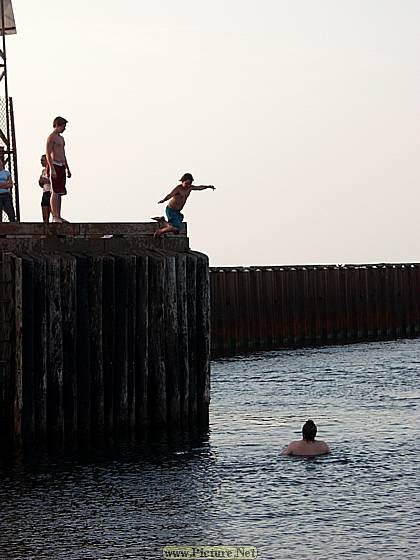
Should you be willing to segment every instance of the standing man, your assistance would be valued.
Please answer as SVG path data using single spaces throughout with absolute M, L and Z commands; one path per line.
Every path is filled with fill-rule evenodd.
M 62 134 L 66 128 L 67 120 L 59 116 L 54 119 L 53 124 L 54 129 L 47 139 L 46 156 L 50 174 L 51 186 L 51 211 L 53 218 L 52 222 L 65 223 L 68 221 L 61 217 L 61 197 L 67 193 L 66 188 L 66 170 L 67 172 L 67 178 L 71 178 L 71 174 L 65 154 L 65 142 Z
M 154 233 L 155 237 L 158 237 L 166 233 L 179 233 L 184 216 L 181 212 L 192 190 L 193 191 L 199 191 L 207 189 L 215 190 L 214 185 L 193 185 L 194 178 L 191 173 L 185 173 L 180 180 L 180 184 L 173 189 L 166 197 L 159 201 L 159 203 L 163 203 L 169 201 L 166 211 L 167 221 L 163 216 L 159 217 L 153 217 L 152 219 L 157 221 L 159 225 L 159 229 Z
M 13 204 L 12 191 L 13 185 L 11 175 L 9 171 L 4 168 L 4 163 L 2 158 L 0 156 L 0 223 L 2 220 L 2 214 L 3 210 L 7 215 L 10 222 L 16 222 L 15 212 Z

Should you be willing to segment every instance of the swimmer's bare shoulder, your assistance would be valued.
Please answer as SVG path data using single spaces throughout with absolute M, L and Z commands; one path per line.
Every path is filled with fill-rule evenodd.
M 281 454 L 284 455 L 294 455 L 298 450 L 298 444 L 301 442 L 297 441 L 293 441 L 283 450 Z
M 316 442 L 319 444 L 320 451 L 322 454 L 326 454 L 331 453 L 331 450 L 327 443 L 324 441 L 321 440 Z
M 298 456 L 311 456 L 322 455 L 332 453 L 327 443 L 321 440 L 318 440 L 315 442 L 308 443 L 304 441 L 293 441 L 282 451 L 281 455 Z

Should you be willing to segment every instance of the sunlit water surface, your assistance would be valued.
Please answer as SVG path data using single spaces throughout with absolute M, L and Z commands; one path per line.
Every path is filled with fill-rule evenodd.
M 0 560 L 161 559 L 163 545 L 255 545 L 262 559 L 420 559 L 419 438 L 420 370 L 420 340 L 262 353 L 212 363 L 211 431 L 208 437 L 192 444 L 175 442 L 76 459 L 45 459 L 36 465 L 26 462 L 0 467 Z M 311 416 L 319 426 L 319 437 L 329 442 L 332 455 L 314 459 L 290 458 L 279 455 L 284 444 L 299 437 L 300 426 Z

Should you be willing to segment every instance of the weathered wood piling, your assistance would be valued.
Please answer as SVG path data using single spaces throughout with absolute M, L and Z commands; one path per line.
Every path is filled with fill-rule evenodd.
M 214 357 L 244 352 L 292 347 L 337 344 L 420 336 L 420 263 L 333 266 L 307 266 L 210 268 L 211 296 L 211 352 Z
M 210 349 L 214 357 L 249 351 L 313 345 L 335 344 L 420 336 L 420 264 L 380 264 L 372 265 L 209 268 L 206 255 L 191 251 L 185 229 L 179 235 L 158 239 L 153 237 L 156 224 L 1 224 L 0 232 L 0 453 L 10 448 L 51 446 L 63 448 L 94 444 L 101 445 L 124 438 L 146 437 L 156 431 L 188 432 L 207 429 L 210 395 Z M 210 346 L 210 307 L 212 337 Z
M 209 272 L 207 256 L 190 250 L 185 229 L 178 235 L 155 240 L 153 224 L 49 224 L 4 224 L 0 230 L 0 436 L 3 443 L 0 449 L 51 445 L 65 448 L 85 444 L 101 444 L 120 438 L 144 437 L 156 430 L 188 432 L 205 429 L 208 425 L 210 369 L 209 362 Z

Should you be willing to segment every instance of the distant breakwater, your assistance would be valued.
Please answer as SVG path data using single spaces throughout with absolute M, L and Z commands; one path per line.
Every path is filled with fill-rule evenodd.
M 1 450 L 25 447 L 51 446 L 61 448 L 76 447 L 80 444 L 104 444 L 118 438 L 132 438 L 156 431 L 190 432 L 207 428 L 210 395 L 209 280 L 208 258 L 204 255 L 190 250 L 185 230 L 178 236 L 154 239 L 154 224 L 76 224 L 44 226 L 40 224 L 3 224 L 0 241 L 0 428 Z
M 378 264 L 335 266 L 329 265 L 245 267 L 212 267 L 210 273 L 211 297 L 211 349 L 213 357 L 231 355 L 237 353 L 293 347 L 339 344 L 420 336 L 420 264 L 416 263 L 401 264 Z

